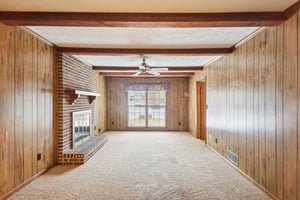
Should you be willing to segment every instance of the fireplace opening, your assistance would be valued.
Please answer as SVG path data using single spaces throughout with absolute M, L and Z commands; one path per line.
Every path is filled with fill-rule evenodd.
M 73 112 L 72 115 L 72 121 L 73 131 L 72 135 L 73 143 L 72 147 L 74 148 L 79 145 L 83 143 L 89 139 L 91 135 L 91 110 L 86 110 L 88 111 L 83 111 Z

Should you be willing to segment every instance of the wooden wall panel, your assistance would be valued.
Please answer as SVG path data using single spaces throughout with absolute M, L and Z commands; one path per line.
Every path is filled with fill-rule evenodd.
M 167 93 L 167 128 L 163 128 L 163 130 L 188 130 L 188 93 L 188 78 L 145 78 L 138 78 L 134 81 L 158 81 L 169 82 L 170 87 Z M 106 84 L 107 96 L 107 100 L 106 115 L 107 121 L 106 128 L 109 130 L 127 130 L 131 129 L 127 127 L 127 94 L 124 87 L 125 82 L 133 80 L 130 78 L 113 78 L 109 77 L 111 78 L 106 78 Z
M 298 91 L 297 98 L 298 106 L 297 104 L 298 110 L 298 114 L 297 131 L 297 139 L 298 137 L 297 145 L 298 149 L 297 154 L 298 152 L 297 158 L 297 162 L 298 166 L 297 170 L 298 174 L 297 181 L 298 179 L 297 196 L 299 200 L 300 198 L 300 162 L 300 99 L 299 101 L 300 95 L 300 68 L 299 70 L 300 62 L 300 13 L 298 13 L 298 22 L 297 26 L 298 30 L 297 29 L 298 39 L 298 46 L 297 63 L 298 81 Z
M 246 81 L 246 111 L 245 109 L 246 115 L 246 131 L 246 154 L 247 158 L 246 163 L 247 168 L 246 172 L 250 177 L 254 177 L 255 164 L 254 143 L 254 64 L 255 54 L 254 50 L 255 46 L 254 40 L 250 40 L 246 45 L 247 50 L 246 61 L 246 76 L 247 74 Z
M 300 144 L 299 125 L 300 101 L 299 97 L 300 91 L 300 72 L 299 68 L 300 44 L 300 14 L 297 13 L 283 24 L 277 27 L 269 27 L 241 46 L 231 55 L 224 57 L 205 67 L 203 71 L 197 73 L 190 79 L 189 88 L 194 88 L 198 77 L 207 76 L 207 121 L 208 145 L 224 156 L 223 149 L 232 151 L 239 156 L 239 169 L 244 172 L 250 177 L 279 199 L 290 200 L 300 200 Z M 190 113 L 189 117 L 191 134 L 196 135 L 195 113 Z M 189 106 L 195 106 L 196 95 L 195 90 L 191 90 Z M 214 141 L 218 138 L 218 144 Z M 221 113 L 226 113 L 225 117 Z
M 257 38 L 259 40 L 258 61 L 259 86 L 258 91 L 258 150 L 259 148 L 258 157 L 258 161 L 259 165 L 258 176 L 259 177 L 258 182 L 263 185 L 265 185 L 266 173 L 266 143 L 265 128 L 266 124 L 265 117 L 266 95 L 265 97 L 266 91 L 265 93 L 266 81 L 266 38 L 267 36 L 266 32 L 261 33 Z
M 0 169 L 1 173 L 0 184 L 0 198 L 30 178 L 37 174 L 38 171 L 45 170 L 54 164 L 52 150 L 53 152 L 53 125 L 52 120 L 53 106 L 53 78 L 52 74 L 53 70 L 53 47 L 48 46 L 20 28 L 14 27 L 10 27 L 0 24 L 0 65 L 1 69 L 0 80 L 0 130 L 0 148 L 1 155 L 0 160 Z M 42 155 L 43 159 L 38 162 L 36 152 L 37 145 Z M 46 48 L 49 50 L 42 53 L 40 48 Z M 45 117 L 45 109 L 48 114 L 47 121 Z M 47 102 L 44 101 L 47 96 Z
M 266 96 L 265 112 L 266 128 L 265 126 L 266 142 L 266 186 L 268 190 L 275 194 L 277 193 L 276 182 L 277 181 L 276 176 L 276 159 L 274 159 L 276 156 L 276 97 L 276 90 L 275 86 L 276 78 L 276 28 L 271 28 L 266 31 L 267 32 L 266 49 L 266 76 L 265 74 L 266 82 L 266 92 L 265 96 Z
M 254 124 L 253 126 L 254 130 L 253 135 L 254 133 L 254 164 L 255 168 L 254 179 L 255 181 L 259 182 L 259 135 L 259 59 L 258 59 L 260 51 L 259 52 L 260 45 L 260 41 L 259 36 L 258 36 L 253 39 L 255 43 L 254 48 L 255 53 L 254 57 L 254 94 L 253 92 L 254 98 Z
M 32 169 L 33 161 L 33 105 L 33 80 L 33 53 L 32 55 L 33 47 L 33 37 L 28 34 L 24 34 L 24 49 L 23 53 L 24 57 L 24 135 L 26 135 L 26 137 L 24 137 L 24 150 L 24 163 L 24 180 L 26 180 L 31 177 L 33 176 L 33 167 Z
M 283 160 L 284 156 L 283 147 L 283 137 L 284 139 L 283 130 L 283 73 L 284 69 L 283 60 L 284 62 L 283 54 L 284 42 L 283 38 L 284 30 L 284 25 L 281 25 L 281 26 L 277 28 L 276 41 L 276 51 L 277 49 L 276 56 L 276 112 L 276 132 L 276 162 L 277 170 L 276 174 L 277 182 L 277 195 L 279 199 L 283 199 L 283 168 L 284 164 Z
M 106 130 L 106 86 L 105 77 L 101 76 L 100 76 L 98 72 L 95 72 L 94 74 L 95 86 L 95 91 L 100 94 L 100 97 L 97 97 L 96 100 L 95 105 L 96 103 L 95 114 L 95 123 L 96 129 L 94 133 L 96 135 L 104 133 Z
M 293 16 L 286 24 L 284 32 L 284 86 L 283 103 L 284 109 L 283 113 L 284 125 L 284 184 L 284 199 L 297 199 L 297 179 L 295 179 L 297 172 L 297 103 L 299 99 L 297 99 L 297 46 L 297 16 Z
M 11 27 L 7 27 L 0 24 L 0 65 L 1 69 L 0 78 L 1 83 L 0 86 L 0 130 L 0 150 L 1 154 L 0 161 L 0 169 L 1 173 L 0 186 L 0 197 L 6 193 L 14 187 L 14 134 L 15 130 L 14 103 L 14 75 L 15 77 L 14 69 L 14 45 L 15 29 Z
M 24 37 L 23 32 L 19 29 L 16 30 L 15 40 L 16 50 L 15 49 L 16 54 L 15 65 L 15 100 L 14 98 L 15 106 L 15 145 L 14 143 L 15 149 L 15 164 L 14 168 L 15 172 L 15 186 L 20 184 L 24 181 L 24 176 L 23 172 L 24 166 L 23 167 L 24 159 L 23 143 L 24 137 L 24 115 L 23 117 L 24 99 L 23 85 L 24 79 Z
M 44 91 L 45 85 L 45 72 L 46 74 L 45 67 L 45 48 L 44 44 L 40 41 L 38 41 L 38 61 L 37 59 L 38 67 L 38 76 L 37 89 L 38 93 L 37 100 L 38 112 L 37 117 L 39 121 L 39 122 L 37 126 L 37 153 L 41 153 L 41 159 L 37 164 L 37 171 L 39 172 L 44 169 L 46 157 L 45 156 L 45 137 L 44 133 L 46 132 L 45 125 L 46 120 L 45 117 L 45 111 L 46 107 L 45 100 L 45 89 Z
M 238 104 L 238 138 L 239 166 L 241 170 L 246 171 L 247 165 L 247 149 L 246 145 L 247 143 L 246 138 L 247 140 L 246 133 L 247 133 L 246 128 L 246 97 L 247 76 L 246 72 L 247 72 L 246 66 L 247 62 L 246 60 L 247 50 L 246 45 L 244 45 L 239 48 L 238 54 L 239 56 L 238 65 L 239 71 L 238 75 L 239 79 L 238 86 L 238 99 L 239 97 Z
M 224 67 L 227 66 L 226 60 L 224 57 L 220 62 L 220 66 L 219 70 L 220 75 L 219 90 L 220 94 L 219 109 L 219 117 L 220 127 L 219 132 L 220 132 L 218 144 L 220 145 L 220 154 L 224 156 L 226 156 L 227 144 L 226 146 L 227 135 L 226 124 L 226 120 L 221 120 L 224 118 L 226 118 L 227 112 L 228 114 L 226 103 L 227 103 L 226 94 L 227 74 L 227 68 Z M 224 132 L 224 134 L 221 133 Z

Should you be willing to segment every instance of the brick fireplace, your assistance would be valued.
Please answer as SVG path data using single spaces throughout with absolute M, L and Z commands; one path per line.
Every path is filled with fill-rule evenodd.
M 90 124 L 89 128 L 84 125 L 78 127 L 82 132 L 84 128 L 87 133 L 88 131 L 92 137 L 94 135 L 93 130 L 95 118 L 95 104 L 91 103 L 88 96 L 84 95 L 80 95 L 74 102 L 72 96 L 65 91 L 72 90 L 78 90 L 90 92 L 94 92 L 95 88 L 94 74 L 91 66 L 86 64 L 75 57 L 62 54 L 58 55 L 58 114 L 57 118 L 58 122 L 58 163 L 63 164 L 79 164 L 84 162 L 89 155 L 87 148 L 81 145 L 74 145 L 73 128 L 73 117 L 74 113 L 83 113 L 88 112 L 90 117 L 88 124 Z M 90 145 L 90 149 L 94 149 L 98 148 L 97 144 Z M 84 149 L 84 153 L 81 152 L 83 148 Z M 78 149 L 77 146 L 82 146 Z

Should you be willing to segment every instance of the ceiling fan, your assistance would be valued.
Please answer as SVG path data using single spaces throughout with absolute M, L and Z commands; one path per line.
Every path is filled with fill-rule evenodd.
M 139 65 L 137 72 L 132 76 L 138 76 L 143 73 L 146 73 L 151 74 L 155 76 L 159 76 L 160 74 L 160 72 L 164 71 L 168 71 L 168 68 L 150 68 L 150 67 L 147 63 L 146 65 L 146 60 L 144 57 L 143 60 L 140 66 Z

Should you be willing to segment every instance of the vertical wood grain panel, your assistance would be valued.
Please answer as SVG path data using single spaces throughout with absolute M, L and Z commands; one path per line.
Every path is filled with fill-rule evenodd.
M 239 97 L 238 102 L 238 131 L 239 159 L 239 166 L 242 171 L 246 171 L 247 149 L 246 145 L 247 143 L 246 138 L 247 140 L 246 133 L 246 111 L 245 113 L 246 107 L 246 95 L 247 79 L 246 60 L 247 50 L 245 45 L 244 45 L 239 48 L 239 59 L 238 64 L 239 70 L 238 97 Z
M 33 78 L 33 53 L 32 55 L 33 47 L 33 37 L 28 34 L 24 34 L 24 53 L 23 51 L 24 57 L 24 117 L 24 145 L 24 159 L 24 180 L 26 180 L 34 175 L 33 172 L 33 153 L 32 155 L 33 149 L 33 105 Z
M 266 73 L 265 69 L 266 61 L 266 39 L 267 35 L 266 32 L 264 32 L 258 36 L 260 36 L 258 63 L 259 72 L 258 70 L 259 76 L 259 91 L 258 95 L 259 99 L 258 106 L 259 110 L 258 115 L 258 132 L 259 136 L 258 140 L 259 150 L 258 154 L 259 162 L 259 183 L 263 185 L 265 185 L 266 175 L 266 147 L 265 128 L 266 124 L 265 123 L 265 103 L 266 99 L 265 95 Z
M 266 97 L 265 101 L 266 111 L 265 116 L 266 126 L 265 130 L 266 134 L 266 186 L 268 190 L 275 194 L 277 193 L 276 184 L 277 181 L 276 176 L 276 135 L 276 115 L 275 117 L 276 111 L 276 92 L 275 88 L 276 76 L 276 28 L 270 28 L 267 30 L 266 53 Z
M 38 110 L 37 119 L 38 119 L 37 124 L 38 122 L 37 129 L 37 153 L 41 153 L 41 160 L 39 160 L 37 164 L 37 168 L 38 172 L 39 172 L 45 168 L 45 159 L 46 161 L 45 154 L 45 130 L 46 132 L 45 125 L 45 47 L 43 43 L 39 41 L 38 42 L 38 58 L 37 63 L 38 69 L 37 96 L 37 106 Z
M 24 78 L 24 35 L 21 29 L 17 28 L 15 37 L 16 45 L 16 56 L 15 60 L 16 64 L 15 69 L 15 169 L 15 187 L 22 183 L 24 179 L 24 142 L 24 129 L 23 131 L 24 123 L 24 90 L 23 86 Z
M 14 112 L 14 64 L 15 66 L 14 57 L 14 43 L 15 33 L 14 28 L 5 26 L 0 24 L 0 66 L 1 70 L 0 77 L 1 84 L 0 85 L 0 129 L 3 131 L 0 131 L 0 171 L 6 173 L 1 173 L 0 184 L 0 197 L 9 191 L 14 187 L 14 126 L 14 119 L 15 121 Z
M 298 40 L 297 58 L 298 58 L 297 62 L 298 78 L 297 76 L 298 82 L 298 90 L 297 97 L 298 103 L 297 108 L 298 106 L 298 110 L 297 133 L 298 141 L 297 145 L 298 149 L 297 154 L 298 154 L 297 161 L 298 166 L 297 173 L 298 171 L 297 185 L 298 183 L 297 192 L 297 196 L 298 200 L 300 199 L 300 100 L 299 102 L 300 94 L 300 58 L 299 60 L 300 52 L 300 11 L 298 11 L 298 22 L 297 26 Z
M 177 98 L 173 95 L 175 95 L 175 90 L 176 88 L 172 86 L 170 86 L 169 89 L 168 93 L 167 91 L 169 98 L 167 99 L 168 103 L 167 107 L 168 105 L 169 115 L 165 117 L 167 117 L 167 126 L 171 127 L 175 127 L 177 122 L 175 121 L 177 120 L 175 116 L 176 114 L 176 109 L 175 109 L 176 107 L 174 99 Z
M 229 120 L 228 131 L 228 145 L 227 145 L 229 150 L 233 151 L 234 146 L 233 145 L 233 135 L 234 114 L 233 116 L 234 100 L 233 102 L 234 97 L 233 88 L 234 88 L 233 79 L 234 68 L 233 61 L 233 55 L 229 56 L 228 69 L 229 73 L 227 74 L 229 75 L 228 80 L 228 103 L 229 101 L 228 108 L 228 116 Z M 208 96 L 210 96 L 209 94 Z
M 226 141 L 223 142 L 226 142 L 225 147 L 224 157 L 226 157 L 227 153 L 227 149 L 229 149 L 230 127 L 230 114 L 229 116 L 230 110 L 230 96 L 229 92 L 230 87 L 230 83 L 229 63 L 229 57 L 225 57 L 224 60 L 225 60 L 224 67 L 224 73 L 226 77 L 226 80 L 224 85 L 226 102 L 225 105 L 223 116 L 224 116 L 226 120 L 225 119 L 226 131 Z
M 103 133 L 106 129 L 106 97 L 106 84 L 105 80 L 106 78 L 102 76 L 100 76 L 98 72 L 94 72 L 95 86 L 96 87 L 95 90 L 96 92 L 100 93 L 100 97 L 96 98 L 96 108 L 95 113 L 96 117 L 95 122 L 96 120 L 96 128 L 95 133 L 96 135 L 101 133 Z M 101 130 L 101 132 L 99 133 L 98 132 L 99 127 Z
M 226 83 L 227 85 L 226 79 L 227 77 L 226 70 L 227 72 L 226 59 L 224 58 L 220 60 L 220 85 L 219 89 L 220 95 L 219 109 L 220 111 L 219 116 L 220 114 L 220 130 L 219 143 L 221 147 L 221 152 L 220 150 L 221 155 L 226 156 L 226 151 L 227 147 L 226 142 L 227 135 L 226 124 L 226 120 L 221 120 L 224 119 L 225 119 L 227 114 L 228 113 L 226 107 L 227 109 L 226 102 L 227 104 L 226 93 Z
M 209 120 L 209 128 L 210 126 L 208 133 L 208 144 L 214 148 L 216 150 L 217 150 L 215 145 L 214 138 L 215 125 L 215 121 L 211 120 Z M 208 68 L 208 77 L 210 77 L 210 79 L 208 79 L 207 86 L 209 91 L 214 91 L 215 78 L 217 78 L 212 74 L 214 70 L 212 69 L 215 67 L 215 63 L 214 65 L 210 66 L 210 68 Z M 211 94 L 208 101 L 210 102 L 210 105 L 208 111 L 210 113 L 209 115 L 211 119 L 215 117 L 214 113 L 215 111 L 215 103 L 214 105 L 215 98 L 215 94 Z
M 297 179 L 293 178 L 297 175 L 297 16 L 294 16 L 285 24 L 284 37 L 284 96 L 283 102 L 284 104 L 284 156 L 284 199 L 288 199 L 290 200 L 297 199 Z
M 298 106 L 298 114 L 297 131 L 298 142 L 297 144 L 298 152 L 297 150 L 298 156 L 297 154 L 298 164 L 298 171 L 297 169 L 298 175 L 298 179 L 297 183 L 298 185 L 297 190 L 297 194 L 298 200 L 300 200 L 300 68 L 300 47 L 300 11 L 298 11 L 298 21 L 297 25 L 298 39 L 298 50 L 297 54 L 298 64 L 297 68 L 298 76 L 298 92 L 297 97 L 298 103 L 297 108 Z
M 53 56 L 49 56 L 53 54 L 52 49 L 50 46 L 46 46 L 45 57 L 45 105 L 47 105 L 45 108 L 45 138 L 45 143 L 44 141 L 45 147 L 45 166 L 52 166 L 53 164 L 53 136 L 52 131 L 53 133 L 53 124 L 48 122 L 52 122 L 53 105 L 52 107 L 53 99 L 53 68 L 50 66 L 53 66 Z
M 254 40 L 250 40 L 246 45 L 247 50 L 246 67 L 246 73 L 247 75 L 246 82 L 247 80 L 246 95 L 246 137 L 247 142 L 246 146 L 247 158 L 246 162 L 247 166 L 247 170 L 246 172 L 250 177 L 254 178 L 255 165 L 254 152 L 255 154 L 254 147 L 254 64 L 255 54 L 254 50 L 255 46 Z
M 222 144 L 219 141 L 221 137 L 222 133 L 221 132 L 221 124 L 220 107 L 220 103 L 221 99 L 220 88 L 221 77 L 221 73 L 220 68 L 221 70 L 221 65 L 222 57 L 216 64 L 216 70 L 214 71 L 218 72 L 216 74 L 217 79 L 214 81 L 216 81 L 215 90 L 219 92 L 216 93 L 215 103 L 215 107 L 216 109 L 215 111 L 215 115 L 218 120 L 216 122 L 216 126 L 215 133 L 216 133 L 215 137 L 217 141 L 215 141 L 215 142 L 217 146 L 218 151 L 221 155 L 222 148 Z
M 32 117 L 32 121 L 33 125 L 32 130 L 32 168 L 33 174 L 36 174 L 38 172 L 37 167 L 37 161 L 36 157 L 37 153 L 37 131 L 38 121 L 37 117 L 38 113 L 37 97 L 38 91 L 38 47 L 38 41 L 37 39 L 33 39 L 32 48 L 33 61 L 32 70 Z
M 283 55 L 284 43 L 283 37 L 284 31 L 284 27 L 282 24 L 281 26 L 277 28 L 277 44 L 276 48 L 277 52 L 276 59 L 276 154 L 277 152 L 276 158 L 277 172 L 276 176 L 277 180 L 277 195 L 279 199 L 283 199 L 283 170 L 284 162 L 283 157 L 284 159 L 283 150 L 283 141 L 284 137 L 283 133 L 283 77 L 284 67 L 283 63 L 284 59 Z
M 214 125 L 215 121 L 213 120 L 212 120 L 214 116 L 214 103 L 213 105 L 214 98 L 214 94 L 212 94 L 207 97 L 208 98 L 207 101 L 211 103 L 209 104 L 207 112 L 208 113 L 207 118 L 208 118 L 207 123 L 207 135 L 208 133 L 207 143 L 211 146 L 215 148 L 215 144 L 213 141 L 214 135 L 213 133 L 214 129 Z M 211 74 L 213 70 L 211 69 L 215 66 L 209 66 L 211 67 L 207 68 L 207 74 L 209 78 L 207 80 L 207 91 L 213 91 L 213 87 L 214 79 L 215 77 Z
M 30 178 L 37 174 L 36 158 L 37 132 L 36 126 L 41 122 L 37 120 L 38 106 L 37 96 L 38 68 L 38 60 L 41 60 L 44 55 L 37 54 L 37 43 L 44 44 L 26 32 L 20 27 L 11 27 L 0 24 L 0 65 L 1 69 L 0 78 L 0 128 L 5 131 L 0 131 L 0 169 L 1 173 L 0 184 L 0 198 L 4 195 Z M 42 121 L 47 124 L 47 129 L 40 130 L 42 134 L 47 135 L 49 143 L 53 144 L 52 131 L 52 100 L 47 104 L 43 104 L 44 109 L 49 109 L 49 122 Z M 49 72 L 50 94 L 52 91 L 52 82 L 53 63 L 47 61 L 44 64 Z M 48 146 L 46 151 L 52 151 L 53 147 Z M 47 52 L 48 57 L 53 57 L 52 52 Z M 53 157 L 46 157 L 49 161 L 53 162 Z M 45 165 L 39 169 L 45 169 L 50 166 Z
M 239 67 L 238 62 L 239 64 L 239 58 L 238 51 L 237 51 L 233 53 L 234 58 L 233 62 L 234 60 L 233 67 L 234 65 L 233 78 L 233 104 L 234 102 L 233 109 L 234 118 L 233 123 L 233 152 L 239 155 L 239 137 L 238 133 L 239 121 L 239 83 L 240 79 L 239 74 Z
M 254 180 L 257 182 L 259 182 L 259 136 L 259 90 L 259 59 L 258 59 L 260 52 L 260 37 L 258 36 L 254 38 L 255 43 L 255 47 L 254 74 L 254 120 L 254 153 L 255 151 L 254 156 L 255 165 L 254 170 L 255 168 Z

